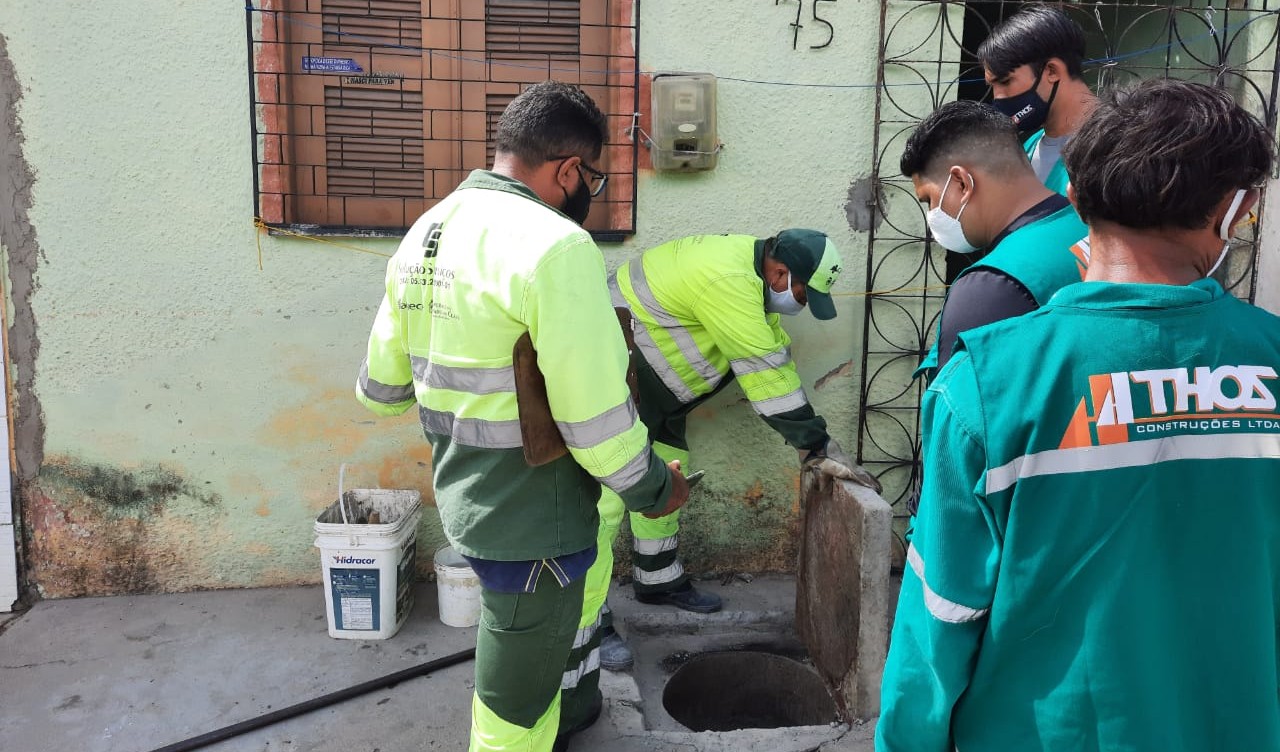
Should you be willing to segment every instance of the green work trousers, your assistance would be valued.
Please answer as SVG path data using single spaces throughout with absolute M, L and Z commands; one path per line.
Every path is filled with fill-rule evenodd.
M 550 752 L 559 729 L 561 712 L 561 690 L 566 664 L 574 645 L 583 602 L 585 577 L 561 587 L 555 577 L 544 568 L 532 593 L 509 594 L 482 588 L 482 609 L 477 637 L 475 690 L 469 752 Z

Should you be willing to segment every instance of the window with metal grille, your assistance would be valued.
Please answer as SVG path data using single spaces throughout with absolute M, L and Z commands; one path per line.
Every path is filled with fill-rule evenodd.
M 497 119 L 510 101 L 526 87 L 549 78 L 581 85 L 609 118 L 608 139 L 597 167 L 611 175 L 606 192 L 595 200 L 586 225 L 597 237 L 614 238 L 634 231 L 636 146 L 625 135 L 636 107 L 635 0 L 257 0 L 246 16 L 253 43 L 253 93 L 255 109 L 256 214 L 269 226 L 314 233 L 399 233 L 458 185 L 471 170 L 492 166 Z
M 581 0 L 489 0 L 486 4 L 485 33 L 486 50 L 491 57 L 498 58 L 518 57 L 531 54 L 544 54 L 557 59 L 573 59 L 579 55 L 580 19 Z
M 422 3 L 417 0 L 321 0 L 320 4 L 324 34 L 323 40 L 326 45 L 366 45 L 377 44 L 385 47 L 386 53 L 418 55 L 422 44 L 421 24 L 418 18 Z
M 325 127 L 327 180 L 330 195 L 392 196 L 410 198 L 424 195 L 424 170 L 422 128 L 422 96 L 415 92 L 395 92 L 327 86 L 325 90 Z

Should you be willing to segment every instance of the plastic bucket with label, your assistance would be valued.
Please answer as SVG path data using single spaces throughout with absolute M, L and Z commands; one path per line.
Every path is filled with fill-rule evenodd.
M 340 493 L 340 499 L 324 511 L 315 522 L 315 546 L 320 548 L 329 636 L 344 639 L 386 639 L 395 634 L 407 618 L 413 606 L 418 522 L 421 516 L 421 494 L 414 490 L 354 489 Z

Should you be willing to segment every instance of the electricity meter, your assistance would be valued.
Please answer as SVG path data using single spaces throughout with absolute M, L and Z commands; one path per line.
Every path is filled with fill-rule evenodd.
M 720 146 L 716 134 L 716 77 L 710 74 L 700 73 L 659 73 L 654 76 L 652 84 L 652 116 L 653 130 L 650 147 L 654 170 L 688 172 L 715 169 Z

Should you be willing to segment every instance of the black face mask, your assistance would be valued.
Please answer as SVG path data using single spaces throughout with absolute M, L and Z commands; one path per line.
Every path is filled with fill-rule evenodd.
M 1043 73 L 1042 69 L 1029 89 L 1021 94 L 1009 97 L 993 99 L 991 103 L 1001 113 L 1011 118 L 1020 134 L 1026 135 L 1034 132 L 1043 127 L 1052 104 L 1056 96 L 1059 82 L 1054 82 L 1048 102 L 1041 98 L 1037 91 Z
M 584 223 L 588 216 L 592 202 L 592 198 L 589 186 L 580 178 L 578 190 L 570 196 L 563 188 L 566 198 L 561 208 L 561 212 L 580 225 Z

